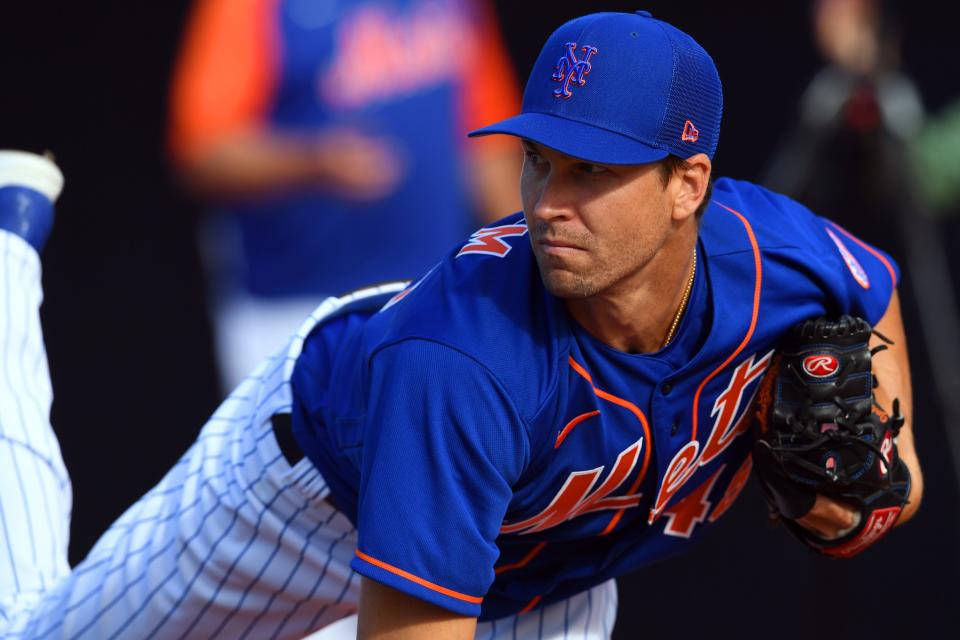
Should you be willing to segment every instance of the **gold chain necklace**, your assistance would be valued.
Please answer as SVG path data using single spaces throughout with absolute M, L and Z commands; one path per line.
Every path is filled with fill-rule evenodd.
M 694 283 L 697 265 L 697 252 L 696 247 L 694 247 L 692 267 L 679 307 L 674 317 L 665 339 L 660 349 L 662 349 L 669 345 L 673 338 L 684 312 L 690 296 L 692 289 Z

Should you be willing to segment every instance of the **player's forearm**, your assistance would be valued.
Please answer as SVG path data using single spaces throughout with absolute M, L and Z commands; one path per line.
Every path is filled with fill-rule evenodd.
M 210 144 L 194 153 L 181 163 L 181 174 L 189 186 L 198 193 L 207 197 L 224 198 L 254 196 L 280 190 L 314 184 L 321 180 L 323 159 L 315 147 L 302 138 L 264 131 L 251 131 L 237 134 Z
M 901 315 L 899 297 L 895 292 L 887 311 L 882 319 L 875 325 L 874 329 L 893 342 L 888 349 L 877 354 L 873 359 L 873 370 L 878 382 L 876 393 L 878 403 L 888 412 L 893 410 L 893 399 L 899 400 L 899 409 L 905 419 L 897 440 L 898 454 L 907 466 L 911 475 L 911 487 L 908 504 L 904 508 L 898 523 L 901 524 L 911 518 L 918 508 L 922 499 L 923 489 L 923 478 L 914 444 L 913 430 L 912 391 L 907 345 Z M 872 347 L 884 343 L 875 335 L 870 342 Z
M 476 627 L 476 619 L 459 615 L 400 592 L 375 581 L 364 578 L 361 582 L 358 627 L 358 640 L 466 640 L 474 638 Z

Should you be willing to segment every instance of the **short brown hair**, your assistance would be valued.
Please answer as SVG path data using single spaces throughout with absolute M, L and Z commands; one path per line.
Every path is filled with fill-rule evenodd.
M 690 166 L 686 160 L 674 155 L 670 154 L 661 160 L 655 163 L 660 174 L 662 184 L 665 189 L 675 173 L 688 169 Z M 709 181 L 702 201 L 695 213 L 695 217 L 699 221 L 702 217 L 708 205 L 712 195 L 713 182 L 712 177 Z

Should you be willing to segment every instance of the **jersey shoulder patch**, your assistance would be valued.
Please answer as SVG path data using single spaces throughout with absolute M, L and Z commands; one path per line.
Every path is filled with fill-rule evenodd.
M 825 228 L 827 234 L 836 246 L 846 265 L 854 279 L 863 289 L 870 289 L 870 282 L 866 271 L 861 264 L 848 248 L 838 235 L 828 227 Z
M 516 214 L 492 226 L 484 227 L 474 232 L 454 257 L 458 258 L 465 255 L 488 255 L 503 258 L 513 249 L 511 243 L 506 242 L 505 238 L 526 236 L 528 229 L 525 221 L 520 214 Z M 519 220 L 515 219 L 519 215 Z

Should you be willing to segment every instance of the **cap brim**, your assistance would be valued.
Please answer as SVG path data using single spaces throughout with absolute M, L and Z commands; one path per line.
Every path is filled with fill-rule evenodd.
M 505 134 L 527 139 L 573 157 L 593 163 L 623 165 L 644 164 L 661 160 L 670 153 L 666 150 L 654 148 L 627 136 L 580 122 L 542 113 L 524 113 L 469 133 L 470 138 L 495 134 Z

